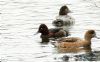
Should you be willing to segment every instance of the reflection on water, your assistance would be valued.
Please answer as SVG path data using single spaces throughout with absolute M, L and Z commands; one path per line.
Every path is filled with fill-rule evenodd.
M 38 29 L 38 26 L 43 23 L 47 25 L 48 27 L 53 28 L 52 23 L 55 18 L 58 14 L 59 8 L 63 5 L 68 5 L 69 9 L 73 12 L 69 14 L 75 19 L 75 23 L 72 27 L 74 28 L 69 29 L 71 36 L 77 36 L 82 38 L 84 37 L 82 37 L 85 31 L 85 30 L 92 29 L 96 30 L 98 38 L 99 36 L 100 38 L 100 8 L 95 6 L 94 2 L 98 6 L 100 6 L 99 0 L 0 0 L 0 38 L 0 61 L 3 62 L 55 62 L 72 61 L 92 61 L 92 60 L 96 61 L 100 61 L 100 44 L 99 39 L 92 39 L 91 52 L 89 53 L 81 53 L 83 52 L 87 52 L 90 50 L 86 50 L 74 49 L 72 50 L 76 52 L 74 53 L 60 53 L 61 51 L 64 52 L 70 52 L 72 51 L 64 50 L 62 49 L 57 51 L 51 43 L 49 43 L 53 40 L 50 40 L 50 42 L 46 44 L 40 43 L 38 42 L 41 42 L 40 34 L 34 35 L 34 33 L 36 33 Z M 66 28 L 66 26 L 62 26 L 65 28 Z
M 80 55 L 76 55 L 75 57 L 77 62 L 78 61 L 97 61 L 97 57 L 96 56 L 93 52 L 91 52 L 84 54 Z
M 74 60 L 77 61 L 99 61 L 98 56 L 95 55 L 97 54 L 93 52 L 89 52 L 85 54 L 75 55 L 72 57 L 71 57 L 67 55 L 63 56 L 62 59 L 63 61 L 67 61 L 73 58 L 74 56 Z

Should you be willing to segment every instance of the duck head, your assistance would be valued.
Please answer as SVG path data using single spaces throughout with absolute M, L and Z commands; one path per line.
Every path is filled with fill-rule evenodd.
M 66 14 L 70 12 L 70 11 L 68 7 L 64 5 L 64 6 L 61 7 L 59 13 L 59 15 L 68 15 Z
M 48 35 L 49 33 L 48 27 L 44 24 L 42 24 L 39 26 L 38 33 L 41 33 L 43 35 Z
M 91 40 L 91 38 L 96 37 L 96 32 L 93 30 L 88 30 L 85 34 L 85 39 L 87 40 Z

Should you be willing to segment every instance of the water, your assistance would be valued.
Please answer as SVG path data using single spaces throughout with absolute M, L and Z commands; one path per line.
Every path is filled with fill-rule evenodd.
M 75 24 L 71 30 L 70 31 L 71 36 L 74 36 L 83 38 L 84 32 L 89 29 L 93 29 L 96 30 L 97 36 L 100 37 L 100 28 L 99 30 L 100 24 L 100 5 L 100 1 L 98 0 L 0 0 L 0 61 L 3 62 L 60 62 L 65 61 L 67 55 L 69 57 L 69 61 L 92 61 L 92 59 L 96 61 L 99 61 L 100 55 L 100 43 L 99 41 L 100 39 L 92 39 L 92 44 L 91 49 L 92 47 L 91 53 L 87 53 L 85 54 L 81 52 L 79 53 L 58 53 L 57 51 L 51 43 L 45 44 L 41 44 L 40 34 L 36 35 L 33 34 L 36 33 L 36 32 L 38 28 L 41 23 L 45 23 L 49 28 L 53 27 L 51 23 L 55 18 L 58 15 L 59 9 L 62 5 L 67 5 L 72 12 L 70 15 L 75 18 Z

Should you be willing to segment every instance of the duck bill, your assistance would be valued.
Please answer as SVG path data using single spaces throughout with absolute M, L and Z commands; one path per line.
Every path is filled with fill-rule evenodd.
M 95 38 L 100 39 L 100 37 L 95 36 Z
M 36 35 L 40 32 L 37 32 L 33 35 Z
M 69 9 L 68 13 L 72 13 L 71 9 L 70 11 Z

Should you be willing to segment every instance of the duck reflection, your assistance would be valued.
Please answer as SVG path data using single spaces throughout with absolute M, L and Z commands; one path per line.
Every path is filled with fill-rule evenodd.
M 75 57 L 75 61 L 95 61 L 99 61 L 100 59 L 98 60 L 98 55 L 97 57 L 96 53 L 92 52 L 87 52 L 89 53 L 78 55 L 73 56 Z
M 63 55 L 59 58 L 65 62 L 69 62 L 70 60 L 77 61 L 98 61 L 98 55 L 97 57 L 98 53 L 97 54 L 94 52 L 92 52 L 91 47 L 87 47 L 89 48 L 71 48 L 73 49 L 68 48 L 70 49 L 66 48 L 68 49 L 64 48 L 55 50 L 59 52 L 58 53 L 62 54 L 63 52 Z M 100 53 L 100 52 L 99 51 L 99 53 Z M 67 53 L 68 53 L 68 54 L 67 55 Z M 69 53 L 70 53 L 70 54 L 69 55 Z M 74 54 L 73 55 L 73 53 L 74 53 Z M 99 54 L 99 56 L 100 56 L 100 55 Z
M 73 61 L 99 61 L 100 59 L 98 60 L 98 56 L 96 55 L 97 54 L 91 51 L 86 52 L 88 53 L 83 54 L 73 55 L 74 56 L 64 55 L 62 58 L 62 59 L 64 62 L 68 61 L 67 62 L 71 59 L 75 60 Z

